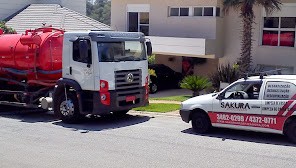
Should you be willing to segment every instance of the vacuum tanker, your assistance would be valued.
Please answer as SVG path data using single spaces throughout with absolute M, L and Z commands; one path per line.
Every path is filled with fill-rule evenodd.
M 142 33 L 134 32 L 101 31 L 71 32 L 66 32 L 63 30 L 50 27 L 46 27 L 33 30 L 28 30 L 23 34 L 4 34 L 0 30 L 0 104 L 34 108 L 53 109 L 57 116 L 66 122 L 73 122 L 78 121 L 80 117 L 88 114 L 101 115 L 109 113 L 118 114 L 124 114 L 132 108 L 146 105 L 148 102 L 148 69 L 147 54 L 150 55 L 152 51 L 150 41 L 147 40 Z

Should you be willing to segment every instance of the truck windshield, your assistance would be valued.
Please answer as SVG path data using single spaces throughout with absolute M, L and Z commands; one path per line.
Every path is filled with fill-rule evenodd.
M 127 41 L 123 42 L 98 42 L 98 52 L 100 62 L 110 62 L 129 61 L 137 61 L 146 60 L 146 53 L 144 45 L 145 44 L 138 41 Z

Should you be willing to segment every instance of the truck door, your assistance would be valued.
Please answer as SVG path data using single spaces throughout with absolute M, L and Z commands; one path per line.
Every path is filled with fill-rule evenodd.
M 261 101 L 262 91 L 261 87 L 263 81 L 259 80 L 257 81 L 243 81 L 235 83 L 231 86 L 218 95 L 216 99 L 213 100 L 213 112 L 209 113 L 212 123 L 224 124 L 233 125 L 237 125 L 248 126 L 250 116 L 261 115 L 262 99 Z
M 91 44 L 90 39 L 84 38 L 78 38 L 77 40 L 73 42 L 72 54 L 72 58 L 70 60 L 70 74 L 72 77 L 72 79 L 78 82 L 83 90 L 94 90 L 94 79 L 93 64 L 91 48 Z

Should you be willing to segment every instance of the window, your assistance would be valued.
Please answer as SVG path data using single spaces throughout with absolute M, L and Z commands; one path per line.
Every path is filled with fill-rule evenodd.
M 221 13 L 219 7 L 170 7 L 169 10 L 169 16 L 215 16 L 219 17 Z
M 225 99 L 257 99 L 259 98 L 260 88 L 261 90 L 262 81 L 251 81 L 247 82 L 239 82 L 235 84 L 234 85 L 229 87 L 223 94 Z
M 291 47 L 295 47 L 295 42 L 296 22 L 296 17 L 264 17 L 263 34 L 262 41 L 262 45 L 271 46 L 280 46 Z
M 267 100 L 287 100 L 292 99 L 293 95 L 294 97 L 294 92 L 293 92 L 296 88 L 296 86 L 292 83 L 288 82 L 276 81 L 270 81 L 266 83 L 266 85 L 264 93 L 264 99 Z
M 178 8 L 172 7 L 174 8 L 170 8 L 170 11 L 169 16 L 189 16 L 189 8 L 188 7 L 184 7 Z
M 140 32 L 144 33 L 145 36 L 148 36 L 149 34 L 149 12 L 128 12 L 128 31 L 131 32 Z
M 213 10 L 214 12 L 213 7 L 205 7 L 204 10 L 204 16 L 213 16 Z
M 86 39 L 87 40 L 83 39 L 79 39 L 73 42 L 73 60 L 79 62 L 86 63 L 90 63 L 92 60 L 91 47 L 90 40 Z M 86 57 L 82 55 L 84 49 L 86 49 L 87 47 L 87 55 Z
M 142 43 L 138 41 L 126 41 L 124 42 L 98 42 L 98 49 L 99 61 L 102 62 L 110 62 L 129 61 L 137 61 L 146 60 L 146 53 L 144 43 Z

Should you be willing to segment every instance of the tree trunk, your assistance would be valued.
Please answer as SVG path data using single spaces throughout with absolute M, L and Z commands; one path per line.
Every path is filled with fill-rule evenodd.
M 193 91 L 193 97 L 199 96 L 199 91 Z
M 241 13 L 241 16 L 243 20 L 243 24 L 241 50 L 241 55 L 239 59 L 238 58 L 239 67 L 239 71 L 241 76 L 250 71 L 251 67 L 252 59 L 251 53 L 252 55 L 252 31 L 254 19 L 254 15 L 252 14 L 247 15 L 243 13 Z

